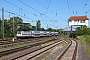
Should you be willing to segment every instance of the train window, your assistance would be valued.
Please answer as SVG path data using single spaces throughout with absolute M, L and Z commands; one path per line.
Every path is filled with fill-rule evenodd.
M 23 34 L 31 34 L 31 31 L 24 31 Z
M 17 34 L 21 34 L 21 32 L 17 32 Z

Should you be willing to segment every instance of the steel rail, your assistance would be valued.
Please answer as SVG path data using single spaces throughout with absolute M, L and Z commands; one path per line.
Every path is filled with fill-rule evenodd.
M 72 41 L 70 39 L 70 43 L 67 47 L 62 53 L 56 60 L 60 60 L 64 55 L 68 49 L 69 49 L 72 44 Z
M 72 44 L 72 41 L 70 39 L 70 43 L 67 47 L 61 54 L 62 55 L 58 55 L 60 56 L 55 60 L 61 60 L 64 55 L 68 50 Z M 77 52 L 78 42 L 75 40 L 74 40 L 76 44 L 75 43 L 75 47 L 73 55 L 71 59 L 74 60 L 76 60 L 76 56 Z

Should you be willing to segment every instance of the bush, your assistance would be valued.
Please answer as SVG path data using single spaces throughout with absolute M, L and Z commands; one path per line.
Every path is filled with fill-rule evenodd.
M 86 35 L 90 35 L 90 28 L 84 27 L 82 28 L 77 29 L 75 32 L 71 33 L 76 36 Z
M 87 44 L 90 43 L 90 36 L 88 35 L 86 35 L 85 38 Z

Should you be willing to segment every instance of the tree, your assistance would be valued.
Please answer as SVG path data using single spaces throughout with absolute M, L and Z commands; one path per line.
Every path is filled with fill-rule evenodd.
M 53 31 L 53 29 L 52 28 L 48 28 L 47 31 Z
M 8 25 L 7 21 L 5 21 L 4 26 L 4 32 L 5 38 L 14 37 L 14 35 L 12 31 L 10 29 L 12 28 Z
M 10 20 L 7 21 L 7 25 L 8 23 L 9 27 L 12 27 L 10 29 L 11 31 L 16 33 L 18 29 L 17 27 L 21 25 L 20 24 L 24 21 L 20 18 L 18 17 L 11 17 Z
M 36 26 L 31 26 L 33 27 L 29 30 L 36 30 Z
M 36 23 L 36 30 L 41 30 L 41 24 L 39 19 Z
M 6 36 L 13 37 L 15 36 L 18 29 L 17 27 L 20 26 L 20 24 L 24 21 L 20 17 L 15 16 L 10 18 L 10 19 L 5 22 L 5 26 L 6 28 L 5 29 L 6 31 L 5 32 L 7 33 Z M 10 33 L 10 36 L 7 34 Z M 7 30 L 8 30 L 8 31 Z
M 85 26 L 81 27 L 83 28 L 77 28 L 75 32 L 71 33 L 76 36 L 86 35 L 90 35 L 90 28 L 88 28 Z
M 29 23 L 22 23 L 20 27 L 19 31 L 27 31 L 31 30 L 31 24 Z
M 41 31 L 45 31 L 45 29 L 43 28 L 41 28 Z

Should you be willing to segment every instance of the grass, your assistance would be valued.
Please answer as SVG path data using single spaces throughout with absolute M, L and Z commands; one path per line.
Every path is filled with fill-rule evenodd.
M 9 49 L 15 48 L 28 45 L 37 43 L 37 41 L 29 41 L 31 42 L 21 43 L 13 44 L 9 46 L 5 47 L 0 46 L 0 51 L 6 50 Z M 47 40 L 42 40 L 44 42 Z
M 12 44 L 11 46 L 5 47 L 0 46 L 0 51 L 9 49 L 14 48 L 15 48 L 28 45 L 37 43 L 34 41 L 31 42 L 22 43 Z
M 81 44 L 85 45 L 84 46 L 84 49 L 86 56 L 90 57 L 90 36 L 88 35 L 83 35 L 85 36 L 80 36 L 80 40 Z
M 85 49 L 85 53 L 89 58 L 90 56 L 90 44 L 86 44 Z

